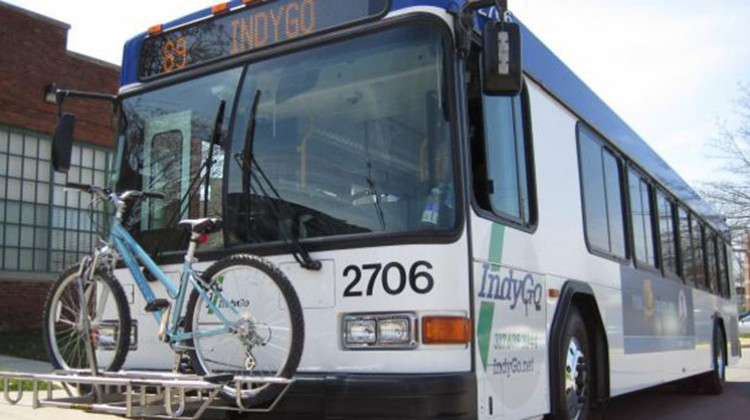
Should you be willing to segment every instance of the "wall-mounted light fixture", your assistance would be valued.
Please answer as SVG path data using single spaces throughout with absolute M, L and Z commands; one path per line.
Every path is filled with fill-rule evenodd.
M 57 94 L 58 86 L 54 83 L 45 86 L 44 94 L 44 98 L 45 102 L 53 104 L 57 104 Z

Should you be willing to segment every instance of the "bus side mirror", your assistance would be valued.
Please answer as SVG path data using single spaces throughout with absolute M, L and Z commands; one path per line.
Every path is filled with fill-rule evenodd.
M 64 173 L 68 171 L 70 166 L 73 142 L 73 137 L 75 121 L 75 117 L 73 114 L 65 113 L 59 117 L 52 141 L 52 163 L 55 171 Z
M 521 38 L 519 24 L 510 22 L 487 21 L 484 26 L 483 37 L 483 92 L 489 96 L 514 96 L 521 92 L 522 85 Z

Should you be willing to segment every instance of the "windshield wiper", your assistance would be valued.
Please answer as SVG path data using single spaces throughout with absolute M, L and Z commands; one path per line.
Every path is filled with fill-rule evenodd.
M 271 198 L 271 196 L 263 185 L 263 181 L 281 206 L 274 204 L 269 205 L 277 218 L 281 220 L 281 212 L 278 207 L 283 207 L 285 215 L 289 214 L 287 203 L 280 195 L 255 158 L 253 150 L 257 121 L 257 114 L 261 93 L 259 88 L 255 93 L 246 135 L 244 148 L 242 152 L 234 155 L 243 170 L 243 192 L 249 195 L 251 191 L 259 191 L 263 197 Z M 288 232 L 284 229 L 279 229 L 280 235 L 286 243 L 292 245 L 295 250 L 293 254 L 296 261 L 305 269 L 317 271 L 322 268 L 321 262 L 313 259 L 294 233 L 293 228 Z M 252 186 L 253 178 L 252 173 L 255 169 L 262 179 L 254 179 L 258 189 Z
M 368 182 L 369 192 L 373 198 L 373 202 L 376 212 L 381 228 L 384 232 L 386 229 L 386 225 L 380 197 L 376 188 L 374 179 L 372 177 L 372 163 L 368 158 L 367 166 L 368 172 L 366 179 L 367 184 Z M 369 148 L 368 151 L 369 154 Z
M 224 117 L 226 103 L 222 98 L 217 113 L 212 135 L 209 146 L 208 154 L 206 162 L 206 172 L 204 190 L 204 217 L 208 217 L 209 192 L 210 184 L 211 172 L 214 161 L 213 162 L 214 148 L 216 144 L 221 144 L 221 134 Z

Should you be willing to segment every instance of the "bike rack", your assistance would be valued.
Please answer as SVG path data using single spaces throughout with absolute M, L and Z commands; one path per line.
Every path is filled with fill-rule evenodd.
M 18 404 L 23 396 L 22 381 L 32 382 L 32 405 L 34 409 L 49 407 L 83 410 L 89 412 L 120 415 L 129 418 L 149 418 L 183 420 L 199 419 L 209 410 L 235 411 L 245 413 L 263 413 L 272 411 L 287 392 L 294 379 L 289 379 L 274 377 L 252 377 L 236 376 L 227 384 L 209 382 L 196 375 L 136 371 L 102 372 L 92 375 L 90 370 L 54 371 L 49 374 L 30 374 L 15 372 L 0 372 L 4 401 L 12 406 Z M 244 407 L 238 392 L 244 387 L 252 384 L 284 384 L 282 392 L 270 403 L 263 407 Z M 219 395 L 224 386 L 232 386 L 238 391 L 235 406 L 223 400 Z M 75 397 L 69 390 L 68 386 L 88 386 L 101 391 Z M 53 384 L 61 384 L 65 395 L 53 391 Z M 10 380 L 18 381 L 18 391 L 10 391 Z M 46 391 L 40 391 L 41 383 L 48 385 Z

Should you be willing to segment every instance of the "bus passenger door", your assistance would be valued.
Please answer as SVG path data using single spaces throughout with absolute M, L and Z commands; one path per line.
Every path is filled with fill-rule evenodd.
M 187 208 L 182 208 L 181 198 L 187 194 L 191 176 L 191 153 L 190 130 L 191 126 L 190 111 L 156 117 L 146 121 L 145 131 L 143 183 L 144 190 L 164 193 L 166 197 L 163 203 L 158 203 L 154 200 L 149 200 L 141 209 L 141 230 L 161 229 L 166 228 L 170 218 L 177 212 L 183 219 L 187 214 Z

